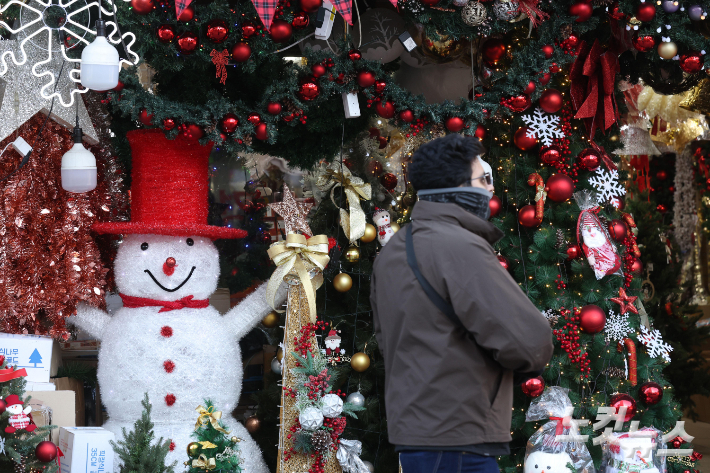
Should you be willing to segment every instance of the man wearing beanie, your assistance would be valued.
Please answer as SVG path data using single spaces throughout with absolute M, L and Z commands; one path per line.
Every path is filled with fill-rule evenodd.
M 514 385 L 541 373 L 553 353 L 552 334 L 547 321 L 498 261 L 492 246 L 504 234 L 488 221 L 493 184 L 491 167 L 480 158 L 485 150 L 476 138 L 452 134 L 427 143 L 415 153 L 408 171 L 409 180 L 418 192 L 419 199 L 412 212 L 412 221 L 392 237 L 375 261 L 371 284 L 371 300 L 377 341 L 385 361 L 385 395 L 389 440 L 399 451 L 403 473 L 498 472 L 495 456 L 508 454 Z

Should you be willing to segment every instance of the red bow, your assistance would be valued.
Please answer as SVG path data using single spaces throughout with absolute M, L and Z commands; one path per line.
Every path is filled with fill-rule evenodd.
M 556 427 L 555 435 L 562 435 L 564 430 L 564 422 L 565 418 L 563 417 L 558 417 L 550 416 L 549 419 L 557 422 Z
M 521 0 L 518 7 L 518 11 L 526 14 L 532 23 L 535 27 L 539 26 L 542 22 L 549 18 L 549 15 L 538 8 L 539 0 Z
M 11 367 L 6 369 L 0 369 L 0 382 L 5 382 L 21 377 L 26 377 L 27 375 L 26 371 L 24 368 L 17 370 L 13 370 L 15 369 Z
M 123 302 L 124 307 L 129 308 L 152 307 L 162 307 L 159 311 L 159 313 L 186 308 L 206 308 L 209 304 L 209 300 L 193 300 L 194 296 L 190 295 L 175 301 L 163 301 L 119 294 Z

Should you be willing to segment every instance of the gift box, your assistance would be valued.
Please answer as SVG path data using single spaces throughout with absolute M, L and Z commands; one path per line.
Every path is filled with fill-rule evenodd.
M 24 368 L 27 373 L 26 381 L 31 382 L 45 383 L 49 382 L 52 364 L 53 342 L 52 338 L 41 336 L 0 333 L 0 355 L 4 356 L 8 366 L 14 366 L 19 369 Z
M 114 452 L 110 442 L 116 439 L 113 433 L 100 427 L 64 427 L 60 429 L 59 446 L 63 454 L 61 461 L 61 473 L 113 473 Z
M 58 440 L 60 427 L 73 427 L 76 422 L 76 404 L 74 391 L 68 390 L 61 391 L 25 391 L 25 398 L 31 397 L 29 404 L 32 408 L 30 415 L 37 426 L 54 425 L 59 426 L 51 431 L 51 440 L 56 444 Z

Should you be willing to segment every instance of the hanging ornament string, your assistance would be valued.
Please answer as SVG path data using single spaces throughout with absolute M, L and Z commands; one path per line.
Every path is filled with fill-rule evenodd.
M 363 236 L 365 232 L 366 222 L 366 216 L 360 204 L 360 200 L 371 200 L 371 185 L 365 183 L 363 179 L 353 176 L 347 167 L 341 166 L 339 162 L 334 162 L 317 175 L 316 185 L 321 191 L 326 192 L 330 189 L 330 198 L 334 205 L 338 206 L 335 201 L 334 192 L 337 187 L 342 187 L 348 202 L 350 213 L 340 207 L 340 223 L 350 242 L 354 242 Z
M 544 212 L 544 204 L 546 200 L 547 196 L 547 192 L 545 190 L 545 185 L 543 180 L 541 176 L 537 173 L 533 173 L 529 175 L 527 182 L 529 186 L 536 186 L 536 194 L 534 199 L 536 203 L 535 210 L 535 217 L 538 223 L 542 223 Z
M 622 352 L 625 346 L 629 353 L 629 380 L 632 386 L 637 386 L 637 358 L 636 347 L 634 341 L 630 338 L 625 338 L 617 344 L 617 352 Z
M 213 63 L 216 67 L 216 77 L 220 79 L 220 83 L 225 84 L 227 79 L 227 75 L 226 66 L 229 62 L 229 53 L 227 49 L 224 49 L 221 53 L 215 49 L 213 49 L 210 54 Z

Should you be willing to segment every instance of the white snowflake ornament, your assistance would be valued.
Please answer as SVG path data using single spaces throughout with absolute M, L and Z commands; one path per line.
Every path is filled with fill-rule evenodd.
M 338 395 L 330 393 L 332 394 L 326 394 L 321 400 L 322 404 L 321 411 L 324 417 L 330 418 L 334 418 L 338 416 L 342 413 L 343 407 L 343 401 Z
M 606 335 L 605 338 L 606 342 L 614 341 L 618 342 L 628 337 L 628 336 L 631 331 L 628 320 L 628 316 L 614 313 L 611 309 L 609 312 L 610 316 L 607 319 L 604 330 Z
M 305 430 L 315 430 L 321 427 L 323 424 L 324 417 L 320 410 L 313 407 L 308 407 L 302 410 L 299 416 L 299 420 L 301 427 Z
M 554 138 L 564 138 L 564 133 L 558 127 L 559 121 L 559 117 L 552 115 L 545 115 L 542 109 L 537 106 L 532 115 L 526 115 L 522 116 L 523 121 L 525 122 L 529 129 L 527 133 L 527 138 L 537 138 L 543 145 L 548 146 L 552 144 Z
M 663 341 L 660 331 L 656 329 L 652 330 L 647 329 L 643 324 L 641 327 L 641 334 L 637 336 L 638 340 L 644 344 L 650 357 L 655 358 L 661 355 L 666 362 L 670 363 L 671 359 L 669 353 L 673 351 L 673 347 Z
M 607 171 L 599 167 L 596 171 L 596 176 L 594 176 L 589 179 L 589 183 L 597 190 L 598 200 L 600 204 L 611 201 L 618 200 L 619 197 L 626 194 L 626 189 L 618 182 L 619 176 L 618 171 L 616 170 Z

